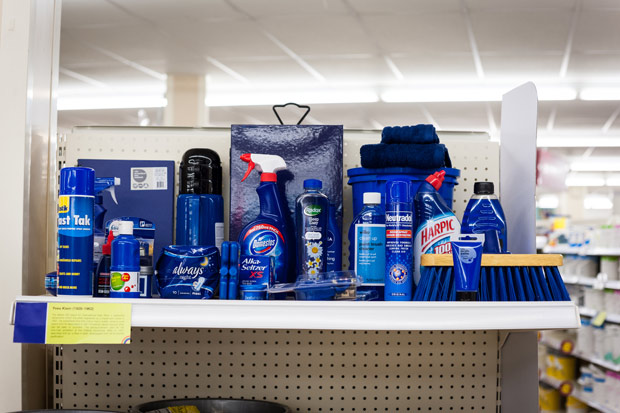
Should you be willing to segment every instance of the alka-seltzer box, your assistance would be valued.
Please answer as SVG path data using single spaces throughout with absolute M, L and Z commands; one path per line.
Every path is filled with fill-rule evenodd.
M 274 283 L 275 277 L 275 261 L 273 256 L 253 256 L 243 255 L 240 257 L 239 276 L 239 286 L 240 296 L 242 300 L 262 300 L 267 299 L 267 289 Z

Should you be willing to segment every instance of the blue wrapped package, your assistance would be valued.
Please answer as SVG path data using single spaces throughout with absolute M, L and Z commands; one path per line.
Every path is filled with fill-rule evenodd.
M 161 298 L 206 299 L 212 298 L 219 281 L 220 257 L 218 249 L 214 246 L 182 246 L 172 245 L 164 248 L 162 253 L 157 263 L 157 269 L 156 273 Z

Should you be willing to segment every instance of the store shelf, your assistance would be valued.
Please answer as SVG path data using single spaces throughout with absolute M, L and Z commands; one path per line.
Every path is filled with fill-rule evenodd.
M 599 279 L 591 277 L 569 276 L 563 276 L 562 278 L 565 284 L 574 284 L 592 287 L 600 282 L 604 288 L 613 289 L 620 289 L 620 281 L 616 280 L 608 281 L 603 282 L 598 280 Z
M 78 303 L 132 303 L 132 327 L 224 328 L 301 329 L 356 330 L 536 330 L 579 328 L 580 322 L 577 307 L 571 302 L 385 302 L 307 301 L 176 300 L 158 299 L 119 299 L 79 297 L 24 296 L 16 298 L 16 302 Z
M 584 403 L 593 408 L 598 410 L 603 413 L 620 413 L 620 409 L 616 409 L 605 405 L 593 399 L 592 394 L 584 392 L 578 388 L 572 381 L 564 381 L 542 374 L 539 381 L 559 390 L 565 395 L 570 395 L 580 400 Z M 566 389 L 570 389 L 570 393 L 566 393 Z
M 578 352 L 566 352 L 562 350 L 562 342 L 546 339 L 540 339 L 540 343 L 548 347 L 566 354 L 589 362 L 605 368 L 612 371 L 616 372 L 620 372 L 620 364 L 615 364 L 605 360 L 582 353 Z M 574 345 L 570 347 L 574 349 Z
M 555 246 L 545 246 L 543 249 L 543 253 L 549 253 L 571 255 L 594 256 L 620 256 L 620 248 L 608 248 L 586 247 Z
M 579 310 L 580 314 L 583 316 L 589 317 L 593 317 L 600 313 L 601 311 L 594 309 L 584 307 L 580 307 Z M 620 314 L 608 313 L 606 316 L 605 320 L 613 323 L 620 324 Z

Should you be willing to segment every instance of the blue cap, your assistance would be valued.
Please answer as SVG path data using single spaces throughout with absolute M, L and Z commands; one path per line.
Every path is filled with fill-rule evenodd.
M 60 195 L 77 195 L 94 196 L 95 169 L 84 167 L 66 167 L 61 169 L 60 174 Z
M 322 181 L 317 179 L 308 179 L 303 182 L 304 189 L 321 189 L 322 187 Z
M 411 190 L 411 182 L 409 181 L 395 180 L 386 182 L 386 204 L 392 202 L 412 202 Z

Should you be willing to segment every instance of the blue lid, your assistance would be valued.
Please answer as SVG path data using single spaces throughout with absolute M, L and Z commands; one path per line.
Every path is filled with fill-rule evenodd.
M 305 179 L 303 183 L 304 189 L 321 189 L 322 187 L 322 181 L 317 179 Z
M 95 173 L 94 169 L 85 167 L 66 167 L 61 169 L 60 174 L 60 195 L 77 195 L 94 196 L 94 189 Z
M 401 180 L 391 180 L 386 182 L 386 204 L 392 202 L 412 202 L 411 190 L 411 186 L 410 182 Z

